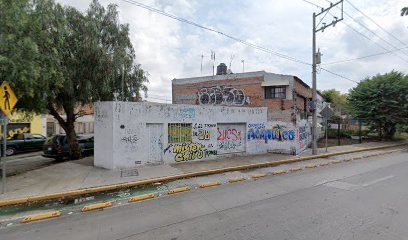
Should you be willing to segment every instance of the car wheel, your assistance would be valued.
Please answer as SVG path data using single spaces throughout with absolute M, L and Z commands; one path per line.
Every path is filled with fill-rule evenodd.
M 58 162 L 62 162 L 63 161 L 63 157 L 61 156 L 57 156 L 59 157 L 55 157 L 55 160 Z
M 10 156 L 15 154 L 16 153 L 16 149 L 12 147 L 8 147 L 6 150 L 6 156 Z

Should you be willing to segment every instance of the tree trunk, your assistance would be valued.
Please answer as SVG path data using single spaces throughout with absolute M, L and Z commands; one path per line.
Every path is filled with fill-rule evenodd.
M 384 128 L 384 138 L 387 139 L 392 139 L 394 135 L 396 132 L 396 126 L 394 125 L 386 125 Z
M 64 109 L 66 113 L 66 120 L 63 119 L 56 110 L 52 104 L 48 104 L 48 111 L 49 109 L 51 115 L 58 121 L 60 125 L 64 130 L 66 134 L 67 140 L 69 147 L 70 151 L 69 153 L 70 159 L 77 159 L 81 158 L 81 152 L 79 144 L 77 140 L 77 136 L 75 130 L 75 115 L 73 109 L 65 108 Z
M 66 133 L 67 140 L 69 145 L 70 153 L 70 159 L 77 159 L 81 158 L 81 152 L 79 144 L 77 140 L 77 136 L 75 130 L 74 121 L 67 121 L 66 126 L 64 129 Z

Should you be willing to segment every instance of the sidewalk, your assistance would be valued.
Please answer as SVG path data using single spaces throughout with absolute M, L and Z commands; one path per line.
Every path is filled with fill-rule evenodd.
M 138 176 L 121 176 L 121 170 L 109 170 L 93 167 L 93 156 L 79 160 L 65 162 L 38 169 L 16 176 L 9 177 L 7 180 L 7 189 L 6 194 L 0 194 L 0 199 L 10 199 L 31 196 L 41 194 L 46 194 L 92 187 L 121 183 L 146 179 L 174 175 L 189 172 L 207 170 L 225 167 L 237 166 L 237 165 L 275 161 L 293 158 L 296 156 L 270 153 L 261 155 L 230 157 L 221 158 L 213 160 L 192 162 L 177 163 L 168 165 L 146 166 L 137 169 Z M 373 143 L 330 147 L 328 153 L 351 150 L 369 147 L 384 145 L 393 143 L 382 143 L 377 142 Z M 307 150 L 301 156 L 307 156 L 311 155 L 311 151 Z M 319 149 L 319 153 L 326 153 L 324 149 Z

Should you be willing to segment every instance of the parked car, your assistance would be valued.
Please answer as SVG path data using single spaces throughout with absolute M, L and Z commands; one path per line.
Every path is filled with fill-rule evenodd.
M 67 139 L 66 135 L 60 134 L 52 137 L 48 139 L 43 146 L 43 152 L 42 156 L 50 158 L 53 158 L 57 160 L 61 160 L 69 157 L 70 153 L 69 145 Z M 81 152 L 82 156 L 92 155 L 94 150 L 94 137 L 91 135 L 78 135 L 77 137 Z
M 38 151 L 42 150 L 44 144 L 47 138 L 39 134 L 22 133 L 20 134 L 16 134 L 6 140 L 6 155 L 9 156 L 16 154 L 17 152 Z M 0 144 L 2 150 L 2 140 Z

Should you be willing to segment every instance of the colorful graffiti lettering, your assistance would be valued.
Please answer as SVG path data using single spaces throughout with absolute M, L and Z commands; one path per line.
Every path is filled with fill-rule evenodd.
M 172 152 L 176 154 L 175 157 L 175 161 L 177 162 L 193 160 L 198 159 L 202 159 L 204 155 L 203 146 L 201 143 L 184 143 L 182 144 L 176 144 L 173 146 L 173 150 Z
M 264 140 L 266 144 L 269 140 L 285 142 L 288 141 L 294 141 L 295 139 L 295 131 L 290 129 L 286 129 L 286 126 L 277 125 L 276 126 L 270 129 L 260 128 L 252 128 L 248 129 L 247 139 L 250 140 Z
M 247 97 L 242 89 L 238 89 L 230 86 L 215 86 L 203 88 L 198 91 L 198 98 L 199 104 L 204 105 L 236 105 L 240 106 L 250 104 L 250 99 Z
M 200 140 L 210 140 L 210 132 L 211 131 L 207 130 L 200 129 L 196 131 L 193 134 L 193 136 L 198 136 L 196 137 Z
M 241 134 L 242 132 L 236 129 L 225 129 L 220 131 L 219 127 L 218 129 L 217 127 L 218 135 L 217 140 L 220 141 L 228 140 L 231 141 L 241 141 Z

